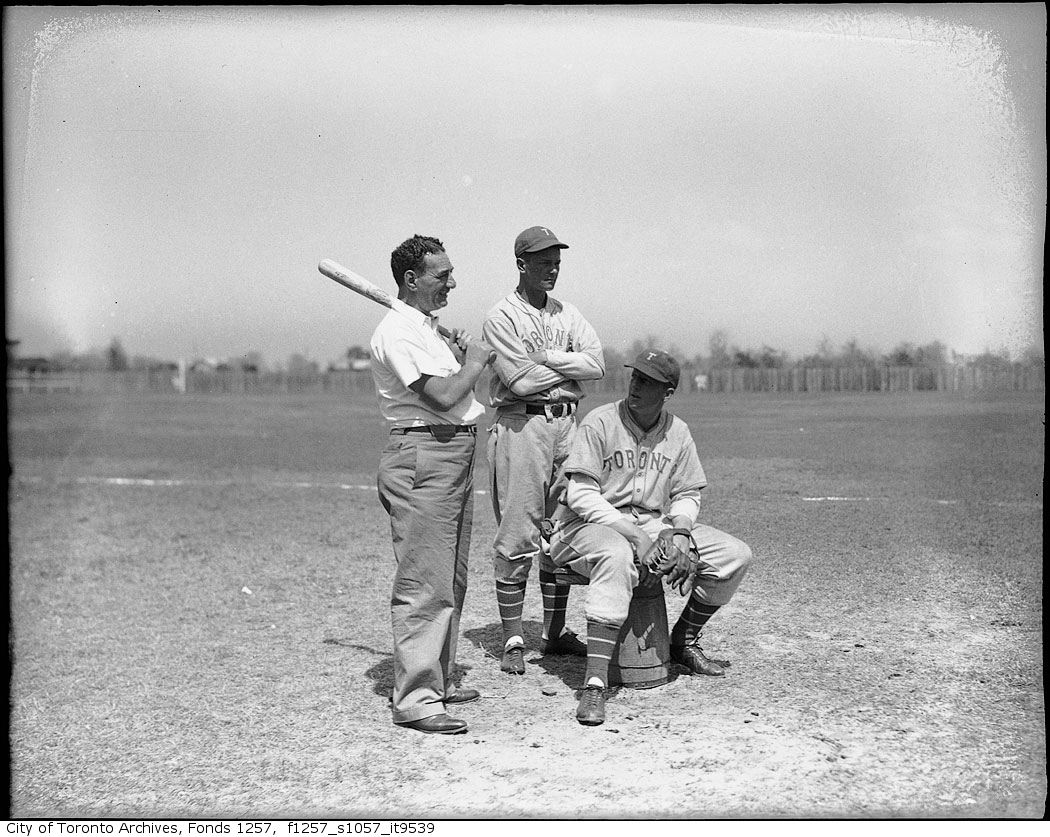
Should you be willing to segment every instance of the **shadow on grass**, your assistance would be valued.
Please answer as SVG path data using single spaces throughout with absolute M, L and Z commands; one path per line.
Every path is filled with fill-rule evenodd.
M 488 656 L 494 659 L 498 662 L 501 658 L 503 644 L 501 623 L 493 622 L 481 627 L 469 629 L 462 633 L 462 638 L 471 642 Z
M 365 676 L 373 681 L 372 693 L 386 698 L 389 703 L 392 698 L 394 674 L 393 654 L 378 650 L 372 647 L 336 638 L 328 638 L 323 640 L 323 644 L 333 645 L 358 651 L 363 651 L 382 658 L 364 671 Z M 471 667 L 455 664 L 450 674 L 450 679 L 457 688 L 461 685 L 465 673 L 469 671 Z
M 544 655 L 540 652 L 543 623 L 533 620 L 524 620 L 523 625 L 525 644 L 525 661 L 527 666 L 536 665 L 548 674 L 559 679 L 567 686 L 574 689 L 578 688 L 582 682 L 587 660 L 581 657 Z M 484 652 L 498 666 L 502 656 L 503 644 L 502 626 L 498 621 L 465 631 L 462 636 Z
M 362 651 L 382 659 L 365 670 L 366 677 L 373 681 L 372 693 L 391 699 L 393 687 L 393 656 L 388 650 L 379 650 L 373 647 L 338 638 L 327 638 L 322 641 L 324 645 L 331 645 L 356 651 Z
M 493 622 L 483 626 L 462 632 L 462 637 L 471 642 L 488 656 L 499 662 L 502 656 L 503 644 L 502 625 L 498 622 Z M 523 620 L 522 624 L 526 649 L 525 653 L 527 658 L 531 654 L 538 652 L 542 642 L 542 623 L 534 620 Z
M 549 675 L 558 679 L 569 688 L 575 690 L 582 687 L 586 668 L 586 659 L 581 657 L 567 656 L 543 655 L 538 653 L 526 658 L 527 663 L 535 664 L 542 669 Z
M 576 690 L 582 687 L 586 669 L 586 659 L 582 657 L 554 655 L 545 655 L 540 652 L 542 623 L 535 621 L 525 620 L 523 624 L 526 645 L 525 658 L 526 666 L 536 665 L 548 675 L 559 680 L 568 688 Z M 462 636 L 479 648 L 498 665 L 502 655 L 503 643 L 501 624 L 497 622 L 465 631 Z M 674 663 L 669 663 L 668 684 L 677 679 L 685 670 Z M 610 686 L 610 698 L 620 691 L 621 685 Z M 629 691 L 633 691 L 635 687 L 621 686 Z

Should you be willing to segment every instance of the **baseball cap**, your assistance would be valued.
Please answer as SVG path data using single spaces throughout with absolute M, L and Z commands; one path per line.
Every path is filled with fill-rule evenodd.
M 655 380 L 665 382 L 677 389 L 680 379 L 680 365 L 674 357 L 666 352 L 658 350 L 648 350 L 640 353 L 632 363 L 625 364 L 625 368 L 632 368 Z
M 554 247 L 567 249 L 568 245 L 562 243 L 557 238 L 547 227 L 535 226 L 522 231 L 515 240 L 514 252 L 516 257 L 520 256 L 525 253 L 530 253 Z

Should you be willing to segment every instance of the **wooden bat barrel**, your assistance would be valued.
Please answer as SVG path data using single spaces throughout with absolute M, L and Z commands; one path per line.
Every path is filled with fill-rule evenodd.
M 663 588 L 658 579 L 655 584 L 638 585 L 635 589 L 630 606 L 628 617 L 621 629 L 617 646 L 610 664 L 609 675 L 610 685 L 620 685 L 627 688 L 646 689 L 663 685 L 670 681 L 670 645 L 666 607 Z

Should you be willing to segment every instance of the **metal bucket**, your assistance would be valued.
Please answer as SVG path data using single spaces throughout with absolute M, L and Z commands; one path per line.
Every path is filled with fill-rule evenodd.
M 609 684 L 630 688 L 643 689 L 656 687 L 667 683 L 670 679 L 670 666 L 669 633 L 663 587 L 657 580 L 655 585 L 641 585 L 635 588 L 627 619 L 621 629 L 617 646 L 610 664 L 609 673 Z

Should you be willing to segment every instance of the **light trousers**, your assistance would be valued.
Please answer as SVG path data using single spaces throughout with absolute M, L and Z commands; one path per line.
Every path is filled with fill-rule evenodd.
M 474 501 L 473 476 L 477 437 L 464 434 L 440 440 L 425 434 L 392 435 L 381 456 L 377 479 L 380 500 L 389 515 L 396 566 L 391 599 L 391 618 L 394 654 L 393 721 L 397 723 L 417 720 L 445 712 L 444 699 L 456 691 L 449 677 L 455 660 L 460 621 L 466 595 L 468 560 Z
M 553 534 L 550 556 L 555 565 L 568 567 L 589 579 L 585 607 L 586 619 L 619 626 L 626 620 L 634 588 L 638 584 L 639 576 L 631 545 L 623 536 L 608 526 L 588 523 L 578 519 L 568 522 Z M 703 604 L 720 607 L 728 602 L 745 576 L 752 560 L 751 550 L 744 542 L 715 528 L 697 523 L 691 530 L 699 555 L 699 563 L 692 592 Z M 658 533 L 673 526 L 667 517 L 654 516 L 637 520 L 638 525 L 655 541 Z

